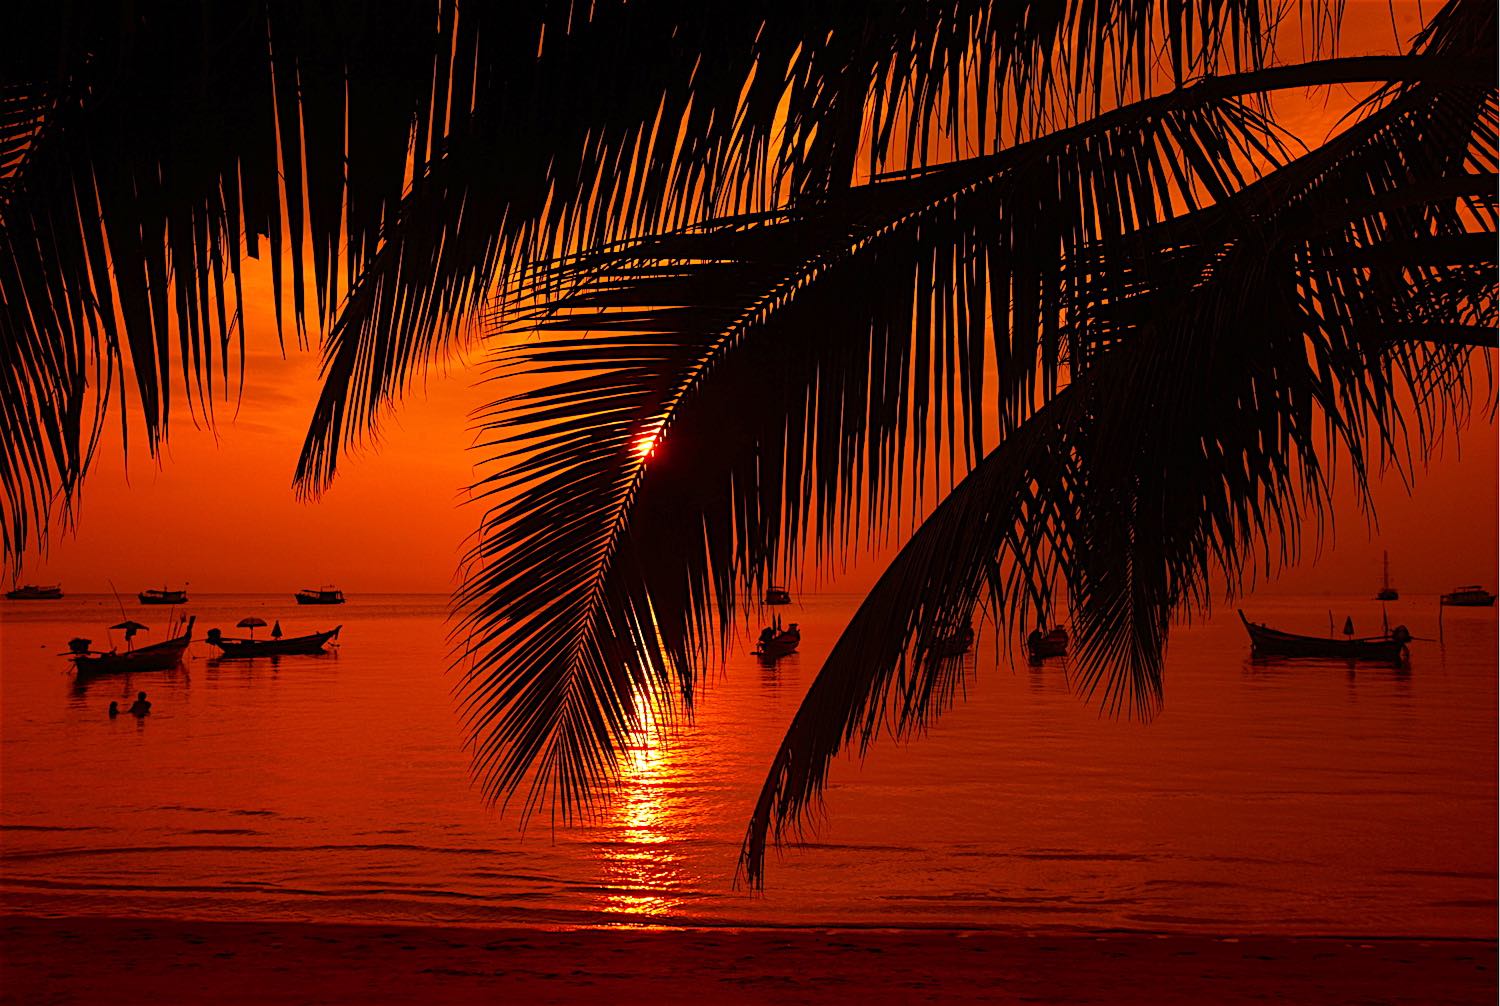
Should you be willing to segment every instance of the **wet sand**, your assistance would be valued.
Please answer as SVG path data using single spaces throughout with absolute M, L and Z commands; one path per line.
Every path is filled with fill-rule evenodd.
M 1466 1004 L 1496 1002 L 1495 941 L 1119 935 L 1038 935 L 956 930 L 542 930 L 82 918 L 46 919 L 7 917 L 0 921 L 0 1001 L 31 1004 L 348 1003 L 692 1003 L 1079 1003 L 1140 1004 L 1255 1003 Z

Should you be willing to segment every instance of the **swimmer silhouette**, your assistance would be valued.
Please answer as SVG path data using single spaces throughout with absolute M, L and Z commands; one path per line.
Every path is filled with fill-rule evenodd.
M 151 709 L 152 703 L 147 700 L 147 693 L 143 691 L 139 692 L 135 701 L 128 711 L 133 715 L 139 717 L 143 717 L 149 714 Z

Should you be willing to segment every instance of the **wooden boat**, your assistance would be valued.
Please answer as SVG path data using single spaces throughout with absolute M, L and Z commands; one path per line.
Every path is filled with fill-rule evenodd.
M 170 670 L 178 666 L 190 643 L 195 620 L 194 616 L 188 618 L 180 634 L 163 642 L 123 651 L 94 651 L 89 649 L 90 640 L 78 639 L 70 641 L 70 651 L 67 655 L 73 660 L 77 675 L 80 679 L 105 675 Z
M 331 586 L 326 586 L 319 588 L 305 588 L 294 594 L 296 602 L 300 605 L 329 605 L 345 603 L 345 598 L 341 590 Z
M 792 599 L 789 591 L 783 587 L 773 586 L 769 586 L 764 596 L 764 604 L 768 606 L 777 606 L 790 604 Z
M 60 585 L 41 586 L 33 585 L 26 585 L 8 591 L 5 596 L 10 600 L 45 600 L 62 599 L 64 595 Z
M 1390 584 L 1389 565 L 1389 555 L 1387 551 L 1383 555 L 1383 568 L 1382 585 L 1375 598 L 1383 601 L 1393 601 L 1399 599 L 1399 592 Z
M 324 653 L 326 645 L 340 634 L 342 626 L 340 625 L 331 630 L 295 637 L 261 639 L 224 637 L 218 628 L 210 630 L 206 637 L 206 642 L 222 650 L 222 658 L 245 658 L 287 655 L 312 655 Z
M 1413 638 L 1405 626 L 1397 626 L 1382 636 L 1353 638 L 1330 638 L 1300 635 L 1272 629 L 1263 624 L 1250 622 L 1241 610 L 1239 614 L 1251 641 L 1252 655 L 1309 658 L 1370 660 L 1398 664 L 1407 656 L 1407 643 Z
M 186 589 L 175 590 L 165 587 L 159 590 L 149 589 L 138 593 L 139 602 L 144 605 L 175 605 L 187 603 L 188 597 Z
M 1045 634 L 1039 629 L 1033 630 L 1028 636 L 1026 642 L 1028 653 L 1031 659 L 1038 661 L 1051 657 L 1066 656 L 1068 641 L 1068 632 L 1063 626 L 1056 626 Z
M 763 629 L 754 652 L 756 656 L 772 661 L 795 652 L 800 642 L 800 631 L 797 623 L 792 623 L 785 629 L 781 629 L 778 623 Z
M 1478 585 L 1466 585 L 1458 588 L 1451 592 L 1443 594 L 1441 598 L 1442 605 L 1449 606 L 1464 606 L 1481 607 L 1494 605 L 1496 600 L 1496 594 L 1488 591 Z
M 931 652 L 940 657 L 955 657 L 964 655 L 971 649 L 975 638 L 973 627 L 966 625 L 960 629 L 937 637 L 931 645 Z

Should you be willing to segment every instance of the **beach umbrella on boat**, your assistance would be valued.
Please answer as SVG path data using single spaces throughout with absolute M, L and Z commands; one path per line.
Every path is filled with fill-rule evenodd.
M 149 631 L 149 627 L 143 624 L 133 620 L 128 619 L 110 627 L 112 629 L 120 629 L 124 630 L 127 644 L 129 644 L 138 631 Z
M 262 619 L 254 616 L 250 616 L 241 620 L 237 623 L 237 627 L 246 628 L 250 629 L 252 638 L 254 637 L 254 629 L 258 627 L 263 627 L 268 624 Z

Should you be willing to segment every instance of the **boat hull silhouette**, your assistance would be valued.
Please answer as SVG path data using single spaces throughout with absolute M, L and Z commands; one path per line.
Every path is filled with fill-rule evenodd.
M 1443 606 L 1476 607 L 1494 606 L 1496 600 L 1496 595 L 1476 586 L 1468 586 L 1442 595 L 1442 602 Z
M 1308 636 L 1272 629 L 1263 624 L 1251 622 L 1240 610 L 1239 615 L 1251 640 L 1252 656 L 1365 660 L 1399 664 L 1406 658 L 1409 635 L 1403 626 L 1399 626 L 1387 636 L 1342 639 Z
M 109 675 L 171 670 L 179 666 L 191 640 L 195 618 L 190 618 L 182 634 L 166 641 L 127 651 L 91 652 L 75 653 L 72 657 L 78 678 L 83 679 Z
M 10 600 L 51 600 L 62 599 L 64 595 L 60 586 L 43 586 L 28 585 L 8 591 L 5 596 Z
M 139 602 L 144 605 L 174 605 L 187 603 L 188 597 L 186 590 L 175 590 L 163 589 L 142 591 L 138 595 Z
M 340 633 L 342 625 L 330 630 L 298 637 L 262 640 L 224 637 L 216 630 L 212 630 L 206 638 L 207 642 L 221 650 L 222 658 L 233 659 L 286 655 L 314 655 L 324 653 L 326 645 Z

